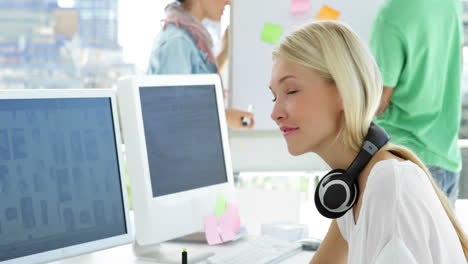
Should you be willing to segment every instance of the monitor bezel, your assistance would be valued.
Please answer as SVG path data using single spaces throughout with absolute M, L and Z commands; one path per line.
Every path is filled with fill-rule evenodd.
M 195 232 L 203 231 L 203 219 L 194 219 L 190 223 L 183 219 L 184 225 L 178 225 L 179 229 L 175 230 L 165 230 L 159 227 L 167 225 L 173 226 L 179 224 L 172 218 L 181 219 L 181 215 L 174 211 L 157 215 L 161 209 L 169 209 L 170 205 L 178 206 L 183 204 L 185 210 L 193 210 L 196 204 L 201 204 L 201 200 L 205 202 L 207 193 L 211 195 L 222 193 L 229 202 L 235 202 L 235 197 L 232 166 L 224 104 L 223 90 L 219 74 L 194 74 L 192 75 L 162 75 L 128 76 L 119 80 L 117 92 L 121 111 L 124 138 L 126 146 L 127 164 L 133 203 L 135 227 L 135 242 L 141 245 L 155 244 Z M 140 96 L 140 87 L 154 87 L 183 86 L 189 86 L 207 85 L 215 85 L 216 102 L 220 126 L 220 133 L 226 173 L 226 182 L 170 194 L 154 197 L 152 192 L 144 127 Z M 216 204 L 216 196 L 211 200 L 214 215 Z M 205 206 L 202 211 L 208 211 Z
M 23 90 L 0 90 L 0 100 L 9 99 L 44 99 L 67 98 L 109 98 L 111 103 L 112 115 L 114 126 L 114 131 L 117 154 L 117 159 L 119 164 L 120 180 L 120 184 L 123 201 L 125 222 L 127 233 L 112 237 L 52 250 L 47 251 L 13 259 L 7 260 L 1 263 L 9 264 L 40 263 L 47 262 L 80 255 L 117 246 L 131 243 L 133 238 L 133 228 L 130 223 L 129 212 L 129 205 L 125 175 L 122 175 L 125 171 L 124 161 L 122 153 L 122 144 L 117 106 L 116 91 L 112 89 L 37 89 L 31 90 L 25 89 Z
M 157 77 L 149 76 L 147 78 L 137 77 L 134 84 L 137 89 L 133 89 L 136 93 L 137 98 L 140 98 L 140 88 L 147 87 L 156 87 L 154 88 L 173 86 L 187 86 L 188 82 L 191 86 L 204 85 L 215 85 L 215 96 L 220 124 L 219 124 L 225 164 L 226 176 L 226 182 L 215 184 L 186 191 L 196 192 L 202 192 L 208 188 L 217 185 L 226 184 L 233 181 L 233 177 L 231 160 L 227 128 L 221 124 L 226 123 L 226 119 L 224 111 L 224 107 L 222 87 L 218 76 L 197 74 L 199 75 L 180 75 L 176 76 L 170 75 L 158 75 Z M 162 201 L 170 201 L 174 199 L 178 199 L 184 196 L 185 191 L 153 197 L 152 184 L 149 173 L 145 175 L 145 181 L 150 182 L 146 186 L 145 193 L 148 197 Z M 137 119 L 139 132 L 142 136 L 140 138 L 142 144 L 146 145 L 146 140 L 143 119 Z M 147 150 L 144 148 L 145 170 L 149 171 L 149 163 Z M 141 100 L 137 100 L 138 115 L 142 116 L 142 112 Z

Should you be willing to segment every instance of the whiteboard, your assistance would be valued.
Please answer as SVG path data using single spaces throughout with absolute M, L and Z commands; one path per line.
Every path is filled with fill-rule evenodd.
M 261 41 L 262 32 L 265 22 L 283 26 L 282 38 L 289 34 L 298 26 L 315 19 L 324 4 L 339 11 L 340 15 L 338 20 L 349 24 L 353 29 L 363 40 L 367 45 L 369 42 L 372 22 L 379 7 L 386 0 L 310 0 L 310 10 L 306 13 L 297 15 L 289 12 L 291 0 L 233 0 L 231 8 L 230 47 L 229 80 L 231 91 L 231 107 L 247 110 L 249 104 L 254 104 L 255 124 L 254 130 L 278 130 L 276 124 L 271 120 L 270 115 L 274 105 L 272 101 L 273 97 L 268 88 L 271 74 L 272 62 L 271 52 L 278 45 Z

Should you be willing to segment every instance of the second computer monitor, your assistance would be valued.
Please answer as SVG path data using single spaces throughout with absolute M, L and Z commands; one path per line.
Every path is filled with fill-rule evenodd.
M 159 75 L 157 76 L 131 77 L 120 81 L 118 87 L 118 95 L 123 126 L 123 130 L 135 217 L 136 241 L 142 245 L 153 244 L 203 230 L 203 217 L 215 214 L 217 196 L 221 195 L 230 201 L 234 200 L 232 169 L 223 101 L 223 93 L 218 75 Z

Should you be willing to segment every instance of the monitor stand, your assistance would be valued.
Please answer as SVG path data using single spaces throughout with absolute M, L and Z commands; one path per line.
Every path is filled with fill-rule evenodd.
M 164 244 L 159 243 L 152 245 L 139 245 L 135 238 L 133 242 L 133 251 L 136 256 L 141 259 L 152 262 L 170 264 L 180 264 L 182 259 L 181 254 L 183 250 L 182 246 L 185 246 L 181 244 L 168 243 Z M 206 259 L 209 257 L 214 256 L 214 252 L 197 252 L 197 250 L 190 249 L 190 247 L 187 247 L 188 257 L 188 264 L 196 263 Z

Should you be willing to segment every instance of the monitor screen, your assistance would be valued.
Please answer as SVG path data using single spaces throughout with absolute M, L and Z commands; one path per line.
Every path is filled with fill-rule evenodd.
M 227 179 L 215 89 L 215 85 L 191 85 L 189 86 L 145 87 L 140 87 L 140 93 L 142 114 L 153 197 L 157 197 L 227 182 Z
M 50 99 L 0 99 L 0 261 L 7 260 L 121 235 L 127 233 L 119 167 L 110 98 L 54 98 Z

